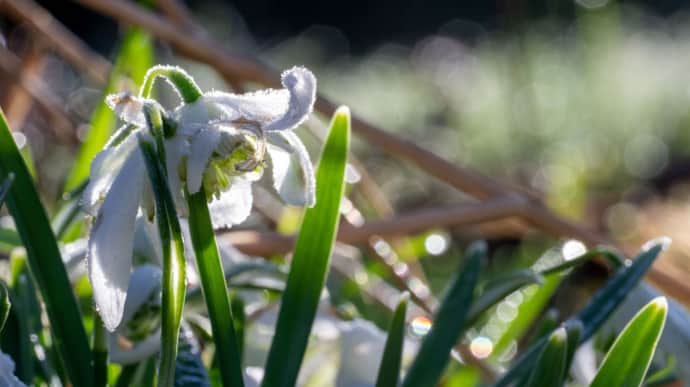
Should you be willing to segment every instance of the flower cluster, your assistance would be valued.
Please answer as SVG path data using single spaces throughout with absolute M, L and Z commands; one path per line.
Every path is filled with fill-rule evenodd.
M 83 205 L 86 211 L 95 217 L 89 240 L 88 257 L 89 276 L 94 290 L 94 299 L 106 327 L 113 332 L 121 323 L 132 266 L 133 228 L 138 214 L 144 214 L 151 218 L 155 211 L 151 186 L 146 176 L 146 165 L 138 144 L 140 140 L 152 137 L 147 121 L 147 109 L 158 109 L 162 115 L 165 137 L 163 142 L 169 189 L 173 194 L 177 213 L 184 217 L 187 213 L 185 195 L 206 192 L 214 228 L 229 227 L 244 221 L 250 213 L 252 205 L 251 183 L 261 177 L 266 166 L 270 167 L 275 189 L 287 204 L 313 206 L 315 199 L 315 187 L 313 167 L 304 145 L 292 130 L 304 122 L 313 109 L 317 81 L 310 71 L 302 67 L 296 67 L 282 73 L 283 90 L 270 89 L 244 94 L 233 94 L 216 91 L 204 93 L 194 102 L 182 104 L 171 111 L 164 111 L 156 101 L 124 93 L 108 96 L 107 103 L 126 124 L 113 137 L 106 148 L 95 157 L 92 163 L 89 183 L 84 192 Z

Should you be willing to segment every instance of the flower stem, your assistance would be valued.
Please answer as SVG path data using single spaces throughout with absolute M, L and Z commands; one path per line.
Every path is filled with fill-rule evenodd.
M 169 386 L 174 384 L 175 364 L 178 346 L 178 339 L 185 295 L 185 266 L 184 249 L 181 231 L 174 207 L 172 195 L 167 184 L 166 172 L 160 162 L 153 143 L 139 138 L 141 150 L 142 150 L 153 189 L 155 198 L 158 227 L 162 244 L 163 256 L 162 300 L 161 353 L 158 381 L 158 386 Z M 175 249 L 174 255 L 171 251 L 171 233 Z
M 146 74 L 140 90 L 140 95 L 144 97 L 148 98 L 151 93 L 152 88 L 156 78 L 161 77 L 166 78 L 174 87 L 179 94 L 184 103 L 192 103 L 202 96 L 203 93 L 192 77 L 188 75 L 185 71 L 178 67 L 172 66 L 157 65 L 151 68 Z
M 185 192 L 189 209 L 189 223 L 191 236 L 203 292 L 211 322 L 212 330 L 223 386 L 243 386 L 242 370 L 237 338 L 235 333 L 226 282 L 213 230 L 206 198 L 206 194 L 202 186 L 199 192 L 192 194 Z

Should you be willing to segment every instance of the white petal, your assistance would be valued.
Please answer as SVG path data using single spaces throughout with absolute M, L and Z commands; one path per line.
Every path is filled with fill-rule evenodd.
M 141 261 L 153 263 L 159 266 L 162 266 L 162 250 L 160 238 L 156 222 L 151 222 L 144 216 L 138 216 L 136 220 L 135 226 L 133 246 L 133 256 Z M 130 282 L 130 288 L 133 286 Z
M 208 97 L 209 94 L 213 94 L 216 92 L 207 93 L 196 101 L 190 104 L 186 104 L 182 105 L 175 111 L 174 116 L 178 123 L 178 129 L 182 135 L 189 136 L 194 135 L 197 131 L 206 127 L 211 123 L 220 121 L 227 122 L 240 118 L 240 114 L 234 105 L 220 104 L 213 98 Z M 222 95 L 232 95 L 224 93 L 216 93 Z
M 269 143 L 267 149 L 271 159 L 274 187 L 286 203 L 292 205 L 313 207 L 315 203 L 315 180 L 313 167 L 306 149 L 298 137 L 291 131 L 276 133 L 268 133 Z M 271 144 L 285 141 L 291 148 L 291 153 L 284 150 L 284 143 L 280 148 Z
M 213 127 L 209 127 L 202 130 L 193 137 L 190 147 L 190 151 L 187 163 L 187 186 L 191 194 L 198 192 L 201 186 L 203 175 L 210 158 L 218 144 L 220 137 L 220 132 Z
M 234 110 L 239 113 L 239 117 L 261 123 L 266 131 L 275 131 L 292 129 L 304 122 L 312 110 L 316 93 L 316 79 L 310 71 L 303 67 L 295 67 L 284 72 L 281 78 L 282 83 L 285 88 L 280 90 L 268 89 L 240 95 L 212 91 L 204 95 L 204 100 L 210 103 L 215 103 L 227 107 L 228 111 Z
M 289 90 L 290 96 L 289 104 L 288 108 L 282 116 L 268 124 L 265 128 L 268 131 L 285 130 L 292 129 L 304 122 L 312 110 L 315 101 L 316 89 L 316 79 L 310 71 L 303 67 L 295 67 L 284 72 L 281 78 L 282 84 Z
M 234 178 L 229 189 L 221 193 L 220 197 L 212 201 L 209 206 L 212 222 L 215 229 L 224 227 L 229 228 L 244 221 L 249 215 L 251 211 L 253 199 L 250 182 L 241 178 Z
M 133 150 L 137 149 L 138 142 L 136 134 L 132 133 L 120 144 L 115 147 L 104 149 L 95 156 L 91 164 L 89 182 L 82 196 L 82 206 L 86 212 L 95 215 L 99 204 L 106 195 L 122 166 L 129 157 Z
M 154 292 L 160 292 L 162 272 L 160 267 L 153 264 L 145 264 L 137 267 L 131 275 L 130 278 L 122 321 L 127 322 L 131 320 L 139 309 L 152 297 Z
M 133 249 L 134 226 L 139 203 L 144 176 L 142 155 L 138 152 L 133 152 L 127 160 L 116 177 L 94 222 L 89 240 L 89 249 L 87 257 L 90 281 L 93 288 L 95 303 L 107 329 L 113 331 L 121 321 L 130 274 Z
M 118 116 L 122 120 L 127 123 L 143 127 L 146 127 L 146 121 L 143 109 L 145 99 L 138 97 L 127 92 L 122 93 L 107 95 L 105 102 Z

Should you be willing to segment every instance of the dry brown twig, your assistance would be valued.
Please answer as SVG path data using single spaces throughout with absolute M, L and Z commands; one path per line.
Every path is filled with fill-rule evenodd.
M 16 87 L 11 92 L 14 96 L 8 98 L 16 98 L 19 92 L 25 96 L 19 96 L 16 101 L 12 99 L 13 103 L 24 100 L 27 96 L 31 98 L 36 105 L 48 118 L 51 122 L 50 127 L 58 138 L 66 142 L 75 142 L 74 129 L 74 125 L 65 112 L 60 98 L 54 94 L 50 89 L 35 72 L 38 68 L 36 62 L 29 66 L 25 66 L 20 59 L 11 52 L 5 48 L 0 48 L 0 72 Z
M 111 66 L 108 61 L 90 50 L 80 39 L 76 37 L 59 22 L 47 11 L 31 1 L 13 0 L 0 0 L 0 9 L 12 17 L 26 24 L 46 41 L 47 45 L 82 71 L 90 78 L 98 84 L 103 84 L 107 81 Z

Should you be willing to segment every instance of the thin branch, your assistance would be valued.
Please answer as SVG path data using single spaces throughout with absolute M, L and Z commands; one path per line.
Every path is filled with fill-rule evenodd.
M 91 79 L 98 84 L 105 84 L 111 67 L 108 61 L 88 48 L 83 42 L 59 22 L 46 10 L 30 0 L 0 0 L 0 10 L 19 21 L 25 23 L 48 43 L 49 47 L 53 48 L 63 57 L 82 71 Z
M 8 50 L 0 47 L 0 72 L 14 84 L 19 90 L 32 98 L 36 105 L 51 121 L 51 127 L 57 137 L 67 142 L 75 142 L 76 138 L 73 131 L 74 126 L 71 120 L 63 110 L 64 105 L 59 97 L 53 93 L 45 83 L 31 72 L 24 71 L 21 60 Z
M 371 238 L 376 236 L 381 238 L 420 233 L 434 228 L 463 226 L 502 219 L 520 214 L 524 209 L 525 201 L 518 197 L 509 197 L 489 200 L 481 203 L 460 205 L 419 210 L 405 214 L 401 214 L 378 220 L 369 221 L 358 227 L 352 226 L 340 228 L 337 237 L 338 241 L 346 244 L 359 245 L 368 243 Z M 230 231 L 219 238 L 229 241 L 237 248 L 249 255 L 266 256 L 288 253 L 292 248 L 295 238 L 272 232 L 237 231 Z

